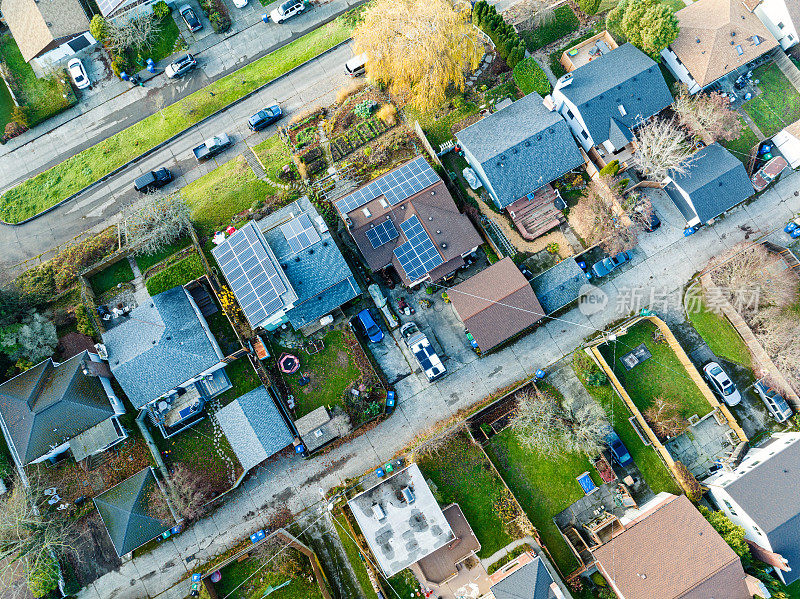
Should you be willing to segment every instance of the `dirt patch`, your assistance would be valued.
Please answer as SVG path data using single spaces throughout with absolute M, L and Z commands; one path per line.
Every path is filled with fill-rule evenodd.
M 67 556 L 68 565 L 72 568 L 77 581 L 84 587 L 90 584 L 108 572 L 118 569 L 121 565 L 121 561 L 117 555 L 110 538 L 100 518 L 99 514 L 95 511 L 77 522 L 76 526 L 79 532 L 79 540 L 76 547 L 76 553 Z

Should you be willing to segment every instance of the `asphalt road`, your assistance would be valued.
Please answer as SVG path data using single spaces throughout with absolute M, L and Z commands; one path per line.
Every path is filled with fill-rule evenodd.
M 143 173 L 165 165 L 174 173 L 175 180 L 162 190 L 167 193 L 184 186 L 243 152 L 245 144 L 252 147 L 275 133 L 277 123 L 258 133 L 251 132 L 246 125 L 247 118 L 274 100 L 279 102 L 286 116 L 279 124 L 307 106 L 325 105 L 333 103 L 335 92 L 349 81 L 343 70 L 343 65 L 353 54 L 349 44 L 345 44 L 313 60 L 296 71 L 270 84 L 260 92 L 224 111 L 201 125 L 195 126 L 166 146 L 68 203 L 26 224 L 16 226 L 0 225 L 0 271 L 7 275 L 15 274 L 15 265 L 48 251 L 84 232 L 111 223 L 121 210 L 141 199 L 141 195 L 133 190 L 133 181 Z M 225 132 L 234 140 L 234 145 L 218 156 L 202 164 L 198 164 L 191 151 L 208 138 L 220 132 Z

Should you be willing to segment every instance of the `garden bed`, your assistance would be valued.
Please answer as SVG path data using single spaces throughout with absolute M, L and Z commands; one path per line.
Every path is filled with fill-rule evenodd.
M 338 161 L 379 136 L 389 129 L 391 125 L 387 123 L 390 119 L 385 116 L 381 118 L 380 112 L 383 107 L 391 106 L 383 110 L 394 111 L 391 119 L 397 120 L 396 110 L 386 96 L 374 88 L 368 87 L 344 99 L 334 110 L 329 122 L 331 145 L 331 150 L 334 161 Z
M 297 121 L 292 123 L 284 129 L 287 141 L 296 153 L 308 150 L 319 145 L 319 124 L 325 117 L 325 109 L 321 108 L 317 108 Z

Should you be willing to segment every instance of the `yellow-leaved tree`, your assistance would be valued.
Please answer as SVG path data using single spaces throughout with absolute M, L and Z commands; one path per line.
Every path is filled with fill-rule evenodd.
M 406 95 L 412 105 L 422 110 L 430 110 L 444 103 L 446 90 L 451 85 L 460 91 L 464 89 L 466 72 L 477 68 L 484 51 L 481 35 L 468 21 L 468 11 L 457 11 L 450 0 L 374 0 L 364 12 L 363 18 L 352 34 L 358 52 L 367 54 L 367 73 L 372 79 L 389 85 L 393 92 Z

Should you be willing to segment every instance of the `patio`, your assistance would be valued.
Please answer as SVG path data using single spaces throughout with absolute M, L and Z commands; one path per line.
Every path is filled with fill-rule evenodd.
M 562 55 L 559 60 L 568 73 L 588 63 L 592 60 L 609 52 L 619 46 L 606 30 L 566 50 Z
M 666 448 L 675 459 L 683 463 L 696 478 L 701 479 L 710 475 L 712 466 L 718 461 L 728 457 L 739 443 L 736 433 L 732 430 L 723 417 L 716 418 L 716 412 L 712 412 L 678 436 L 665 443 Z

